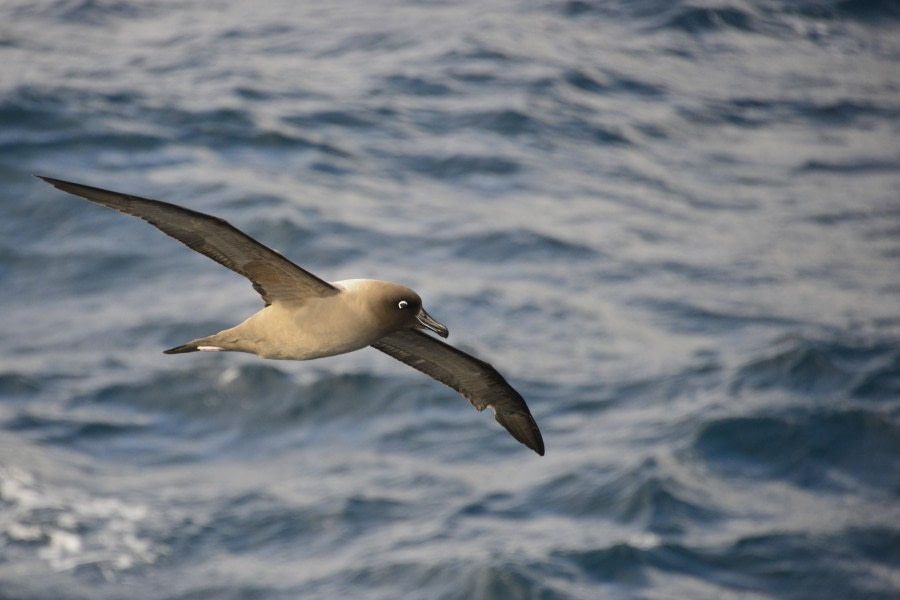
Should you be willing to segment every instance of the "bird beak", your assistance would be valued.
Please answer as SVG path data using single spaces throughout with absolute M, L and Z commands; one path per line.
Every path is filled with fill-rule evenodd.
M 416 318 L 421 328 L 429 329 L 438 335 L 443 338 L 447 338 L 449 334 L 448 328 L 433 318 L 422 308 L 417 315 Z

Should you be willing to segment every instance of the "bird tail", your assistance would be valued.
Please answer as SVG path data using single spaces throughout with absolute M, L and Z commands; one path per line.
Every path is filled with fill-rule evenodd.
M 213 352 L 224 351 L 226 348 L 217 344 L 213 341 L 218 336 L 211 336 L 209 337 L 197 339 L 180 346 L 175 347 L 164 351 L 165 354 L 178 354 L 198 351 L 209 352 Z
M 169 349 L 163 351 L 164 354 L 176 354 L 192 352 L 198 351 L 199 349 L 197 342 L 193 341 L 186 344 L 182 345 Z

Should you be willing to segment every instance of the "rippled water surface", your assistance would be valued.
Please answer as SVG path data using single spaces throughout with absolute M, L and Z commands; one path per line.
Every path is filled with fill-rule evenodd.
M 296 3 L 285 1 L 6 0 L 0 7 L 0 598 L 109 598 L 897 598 L 900 588 L 900 6 L 889 1 L 570 1 Z M 492 362 L 522 392 L 544 433 L 547 456 L 531 453 L 454 392 L 370 349 L 310 363 L 263 361 L 248 355 L 161 355 L 161 350 L 234 324 L 261 306 L 248 282 L 135 220 L 60 193 L 30 176 L 33 172 L 158 198 L 219 215 L 328 280 L 369 276 L 406 283 L 421 293 L 430 312 L 451 328 L 451 342 Z

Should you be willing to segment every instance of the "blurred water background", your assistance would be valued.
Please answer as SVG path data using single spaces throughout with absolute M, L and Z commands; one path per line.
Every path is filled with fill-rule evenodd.
M 0 4 L 0 597 L 4 599 L 569 598 L 898 598 L 900 583 L 900 4 L 889 0 L 405 1 L 6 0 Z M 540 459 L 452 391 L 372 350 L 308 363 L 267 362 L 245 355 L 162 356 L 161 350 L 236 323 L 261 306 L 248 282 L 135 220 L 59 192 L 31 177 L 33 172 L 167 200 L 223 217 L 328 280 L 364 276 L 403 282 L 420 291 L 431 313 L 451 328 L 450 341 L 494 363 L 524 395 L 544 433 L 548 454 Z

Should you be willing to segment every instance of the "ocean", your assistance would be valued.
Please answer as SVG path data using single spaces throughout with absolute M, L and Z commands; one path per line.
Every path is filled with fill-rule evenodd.
M 668 599 L 900 598 L 900 6 L 891 0 L 500 0 L 295 2 L 284 0 L 7 0 L 0 4 L 0 599 L 6 599 Z M 404 283 L 420 293 L 430 314 L 450 328 L 449 342 L 492 363 L 523 395 L 543 432 L 547 456 L 533 454 L 457 393 L 372 349 L 310 362 L 267 361 L 232 353 L 165 356 L 160 351 L 238 323 L 263 305 L 246 280 L 134 219 L 52 189 L 33 173 L 168 201 L 217 215 L 328 281 L 365 276 Z

